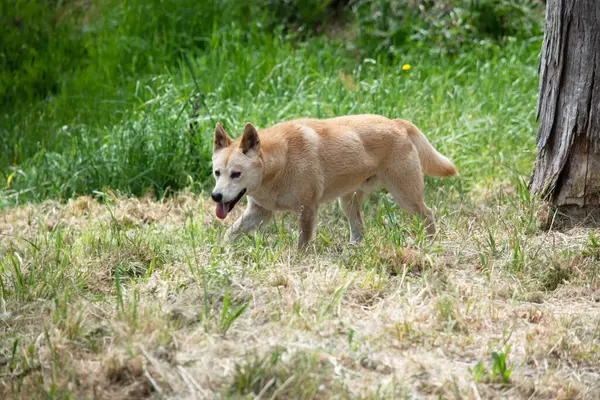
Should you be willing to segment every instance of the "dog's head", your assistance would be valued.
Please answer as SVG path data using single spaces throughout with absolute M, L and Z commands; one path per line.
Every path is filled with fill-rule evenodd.
M 246 192 L 251 192 L 261 185 L 263 165 L 262 161 L 259 136 L 255 128 L 251 123 L 247 123 L 241 138 L 232 141 L 221 125 L 217 123 L 214 134 L 212 162 L 213 172 L 216 182 L 215 186 L 211 194 L 212 199 L 217 203 L 216 214 L 218 218 L 224 219 Z

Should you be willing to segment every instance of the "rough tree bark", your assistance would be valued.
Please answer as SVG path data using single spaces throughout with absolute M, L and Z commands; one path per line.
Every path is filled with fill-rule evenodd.
M 537 117 L 540 122 L 537 138 L 537 157 L 529 185 L 531 192 L 548 200 L 557 213 L 562 225 L 587 224 L 600 225 L 600 0 L 547 0 L 545 32 L 539 67 L 540 78 Z

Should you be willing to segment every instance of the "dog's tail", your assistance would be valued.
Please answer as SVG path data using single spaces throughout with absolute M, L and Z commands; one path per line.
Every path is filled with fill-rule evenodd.
M 429 142 L 425 136 L 415 125 L 408 121 L 400 119 L 393 120 L 408 132 L 408 136 L 417 150 L 419 155 L 420 161 L 424 174 L 431 176 L 437 176 L 441 177 L 458 175 L 457 169 L 453 163 L 446 157 L 439 153 Z

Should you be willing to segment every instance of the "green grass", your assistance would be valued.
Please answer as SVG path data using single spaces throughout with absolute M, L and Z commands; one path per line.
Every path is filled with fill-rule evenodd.
M 394 63 L 387 64 L 364 58 L 355 63 L 335 55 L 337 50 L 331 45 L 295 49 L 282 38 L 275 39 L 269 60 L 255 59 L 256 68 L 248 68 L 246 57 L 215 61 L 215 54 L 227 54 L 228 48 L 219 46 L 210 54 L 191 63 L 197 77 L 216 75 L 213 82 L 198 83 L 208 108 L 201 107 L 196 136 L 186 130 L 191 109 L 185 101 L 197 91 L 189 72 L 184 69 L 179 76 L 159 75 L 146 85 L 141 85 L 137 94 L 139 103 L 121 122 L 95 132 L 87 125 L 74 124 L 62 126 L 60 150 L 43 149 L 22 163 L 9 169 L 12 178 L 11 187 L 0 192 L 6 204 L 50 197 L 62 199 L 107 188 L 137 195 L 151 189 L 160 198 L 168 189 L 175 190 L 189 185 L 202 187 L 208 180 L 212 130 L 216 121 L 221 121 L 230 132 L 239 132 L 247 120 L 263 127 L 284 119 L 302 116 L 328 117 L 350 113 L 376 113 L 413 120 L 440 150 L 451 157 L 459 167 L 465 184 L 471 187 L 497 177 L 499 167 L 505 176 L 525 173 L 531 166 L 535 133 L 533 129 L 536 92 L 536 61 L 540 41 L 525 43 L 514 41 L 501 48 L 494 46 L 451 59 L 410 52 Z M 412 66 L 408 72 L 399 68 L 406 63 Z M 258 54 L 249 46 L 248 54 Z
M 547 229 L 552 220 L 545 205 L 529 195 L 526 184 L 532 165 L 536 129 L 537 61 L 541 43 L 541 18 L 533 2 L 490 1 L 432 3 L 359 1 L 338 10 L 327 0 L 277 2 L 261 0 L 249 7 L 233 2 L 164 1 L 40 2 L 31 0 L 1 4 L 4 33 L 0 35 L 2 112 L 0 122 L 0 398 L 152 398 L 175 397 L 224 398 L 575 398 L 598 397 L 600 258 L 598 232 L 579 228 L 560 233 Z M 222 241 L 225 228 L 244 208 L 237 208 L 225 222 L 217 220 L 205 191 L 210 185 L 210 140 L 216 120 L 236 135 L 248 120 L 261 127 L 297 116 L 324 117 L 352 113 L 377 113 L 411 120 L 459 167 L 460 178 L 427 180 L 426 201 L 435 211 L 439 235 L 426 240 L 421 219 L 404 214 L 386 193 L 374 193 L 362 204 L 367 228 L 362 245 L 348 246 L 348 226 L 336 203 L 321 207 L 317 233 L 306 254 L 296 252 L 297 217 L 278 213 L 265 228 L 230 245 Z
M 481 12 L 480 7 L 455 5 L 455 14 L 432 8 L 423 21 L 412 7 L 399 0 L 392 8 L 403 15 L 391 24 L 366 2 L 359 2 L 339 18 L 343 31 L 316 36 L 309 26 L 322 24 L 321 18 L 301 8 L 288 10 L 263 7 L 258 2 L 251 7 L 181 0 L 120 2 L 108 0 L 101 6 L 91 8 L 76 2 L 58 3 L 17 2 L 17 7 L 4 6 L 9 35 L 4 36 L 4 97 L 0 140 L 1 206 L 53 198 L 62 200 L 107 189 L 140 196 L 149 191 L 159 198 L 187 186 L 199 190 L 209 185 L 210 135 L 217 120 L 232 132 L 238 132 L 247 120 L 261 127 L 288 118 L 303 116 L 324 117 L 350 113 L 376 113 L 411 119 L 429 135 L 433 143 L 456 160 L 469 185 L 494 177 L 497 162 L 523 173 L 531 166 L 534 133 L 532 129 L 537 82 L 536 67 L 540 44 L 540 14 L 500 3 L 495 6 L 498 29 L 478 27 L 470 16 Z M 195 103 L 199 109 L 195 136 L 187 130 Z M 299 19 L 309 27 L 293 30 L 285 22 Z M 227 17 L 216 11 L 222 7 L 231 10 Z M 498 36 L 516 28 L 520 29 L 511 36 Z M 400 69 L 405 63 L 413 66 L 408 72 Z M 510 148 L 526 149 L 511 153 L 505 151 Z M 501 22 L 511 14 L 511 23 Z M 396 25 L 406 17 L 401 29 Z

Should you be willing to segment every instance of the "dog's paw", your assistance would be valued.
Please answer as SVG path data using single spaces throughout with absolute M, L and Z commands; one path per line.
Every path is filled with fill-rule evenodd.
M 227 229 L 224 235 L 224 240 L 230 243 L 233 243 L 236 239 L 238 235 L 238 232 L 233 230 L 231 227 Z
M 361 234 L 355 233 L 357 234 L 352 234 L 350 235 L 350 239 L 348 243 L 351 246 L 357 246 L 361 244 L 363 238 Z

